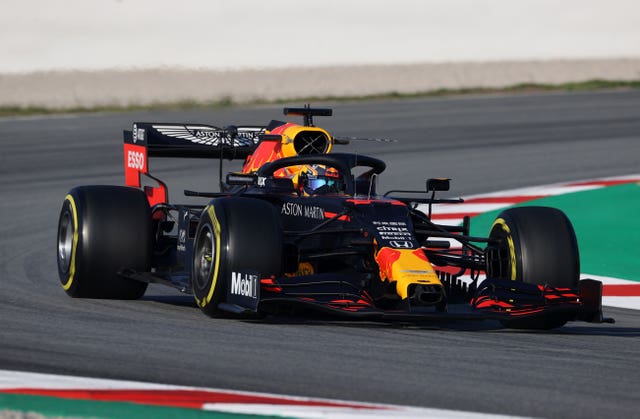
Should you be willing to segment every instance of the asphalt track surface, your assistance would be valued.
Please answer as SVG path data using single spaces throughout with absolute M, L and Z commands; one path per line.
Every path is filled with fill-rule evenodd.
M 609 308 L 605 313 L 616 318 L 616 325 L 576 323 L 549 333 L 502 330 L 491 322 L 436 325 L 398 325 L 276 318 L 258 322 L 207 318 L 195 306 L 191 298 L 159 286 L 151 286 L 143 299 L 138 301 L 79 300 L 67 297 L 58 282 L 55 258 L 56 223 L 63 197 L 76 184 L 123 184 L 121 132 L 134 121 L 237 123 L 263 123 L 282 118 L 280 106 L 235 109 L 88 115 L 42 118 L 0 119 L 0 206 L 2 213 L 0 265 L 0 369 L 32 371 L 235 389 L 542 417 L 637 417 L 640 404 L 640 312 Z M 338 104 L 333 117 L 322 122 L 336 135 L 386 137 L 397 139 L 398 143 L 356 142 L 347 148 L 386 159 L 389 166 L 381 188 L 423 188 L 425 177 L 454 177 L 452 194 L 468 194 L 579 179 L 637 173 L 640 168 L 640 91 L 449 98 Z M 216 180 L 214 163 L 202 161 L 152 161 L 152 171 L 169 180 L 173 199 L 179 201 L 182 188 L 209 190 Z

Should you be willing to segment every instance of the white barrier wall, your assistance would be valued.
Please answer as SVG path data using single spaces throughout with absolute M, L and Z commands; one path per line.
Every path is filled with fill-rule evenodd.
M 626 78 L 640 78 L 640 3 L 636 0 L 317 0 L 242 0 L 224 1 L 202 0 L 3 0 L 0 16 L 0 105 L 53 104 L 48 97 L 65 97 L 64 92 L 76 92 L 75 98 L 61 100 L 55 106 L 84 106 L 104 102 L 104 92 L 114 92 L 112 83 L 129 85 L 134 91 L 141 80 L 147 80 L 146 87 L 164 89 L 161 84 L 150 86 L 150 80 L 166 81 L 155 70 L 148 74 L 140 70 L 158 69 L 172 75 L 174 84 L 188 86 L 194 70 L 207 80 L 217 80 L 199 88 L 209 101 L 222 97 L 243 98 L 242 86 L 227 86 L 222 94 L 218 85 L 235 78 L 224 70 L 245 70 L 240 81 L 246 85 L 248 73 L 255 74 L 255 70 L 270 70 L 255 82 L 282 83 L 274 74 L 283 69 L 297 77 L 329 67 L 334 69 L 318 77 L 325 81 L 327 93 L 333 90 L 329 78 L 340 72 L 343 85 L 334 86 L 335 91 L 356 93 L 373 91 L 360 87 L 369 83 L 384 92 L 412 90 L 394 79 L 393 74 L 372 73 L 398 65 L 419 70 L 406 73 L 409 84 L 417 82 L 412 89 L 501 85 L 501 80 L 545 82 L 541 75 L 558 69 L 557 61 L 564 63 L 562 79 L 572 79 L 571 73 L 585 66 L 583 59 L 599 63 L 587 71 L 590 78 L 616 78 L 622 72 Z M 111 95 L 110 103 L 174 100 L 180 94 L 163 94 L 158 97 Z M 478 84 L 477 77 L 468 78 L 479 67 L 467 67 L 469 63 L 488 63 L 481 72 L 492 72 L 492 76 Z M 539 66 L 495 66 L 506 61 L 537 61 Z M 303 89 L 293 92 L 293 97 L 311 93 Z M 368 80 L 355 79 L 347 74 L 358 74 Z M 41 87 L 39 93 L 29 86 L 34 83 Z M 193 93 L 186 93 L 184 99 L 194 98 Z M 347 69 L 357 65 L 355 73 Z

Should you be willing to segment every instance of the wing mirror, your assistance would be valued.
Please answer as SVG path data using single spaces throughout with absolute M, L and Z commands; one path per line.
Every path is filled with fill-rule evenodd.
M 444 191 L 450 191 L 450 180 L 452 179 L 446 178 L 431 178 L 426 180 L 426 186 L 427 192 Z
M 229 185 L 246 186 L 250 186 L 256 184 L 257 179 L 256 175 L 252 173 L 248 174 L 240 173 L 228 173 L 226 179 L 226 183 Z

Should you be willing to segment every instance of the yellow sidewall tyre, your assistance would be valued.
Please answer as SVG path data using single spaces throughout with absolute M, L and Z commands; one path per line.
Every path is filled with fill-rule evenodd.
M 147 287 L 146 283 L 130 280 L 119 275 L 118 271 L 127 268 L 142 272 L 149 271 L 151 266 L 152 234 L 150 209 L 144 193 L 137 189 L 115 186 L 85 186 L 75 188 L 65 197 L 60 213 L 56 248 L 59 278 L 64 291 L 71 297 L 117 299 L 137 299 L 143 295 Z
M 279 215 L 272 204 L 258 199 L 239 197 L 213 199 L 205 209 L 201 215 L 194 242 L 191 282 L 194 297 L 199 308 L 206 314 L 213 317 L 219 315 L 218 305 L 225 300 L 232 272 L 257 271 L 263 278 L 282 275 L 282 230 Z
M 499 250 L 499 256 L 488 261 L 488 274 L 495 278 L 506 279 L 538 285 L 577 289 L 580 271 L 579 254 L 576 236 L 571 222 L 563 212 L 554 208 L 533 206 L 507 209 L 499 214 L 490 231 L 490 238 L 500 240 L 502 244 Z M 566 319 L 553 317 L 530 320 L 515 320 L 503 321 L 504 326 L 522 329 L 551 329 L 559 327 L 566 323 Z
M 500 260 L 489 261 L 493 276 L 527 283 L 557 287 L 577 288 L 580 270 L 579 254 L 576 236 L 571 222 L 563 212 L 554 208 L 533 206 L 508 209 L 499 214 L 490 231 L 490 238 L 503 240 Z

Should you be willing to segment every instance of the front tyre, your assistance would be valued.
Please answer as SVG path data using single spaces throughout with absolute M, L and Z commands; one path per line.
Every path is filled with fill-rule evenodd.
M 194 242 L 191 282 L 196 303 L 205 314 L 212 317 L 218 314 L 218 305 L 226 299 L 228 284 L 233 273 L 252 271 L 259 273 L 261 278 L 280 275 L 282 268 L 282 233 L 279 216 L 273 205 L 265 201 L 249 198 L 235 197 L 215 199 L 204 210 L 201 217 Z
M 226 289 L 220 278 L 221 243 L 223 239 L 219 217 L 224 215 L 219 205 L 220 216 L 216 214 L 216 205 L 210 204 L 205 210 L 200 220 L 194 243 L 194 249 L 191 281 L 195 299 L 198 305 L 205 314 L 212 316 L 216 313 L 218 305 Z
M 491 229 L 489 237 L 502 243 L 488 255 L 487 275 L 492 277 L 552 287 L 577 289 L 580 271 L 579 254 L 576 236 L 571 222 L 563 212 L 554 208 L 533 206 L 507 209 L 499 214 Z M 515 320 L 504 321 L 505 326 L 517 328 L 549 329 L 562 326 L 567 320 L 546 319 L 537 321 Z
M 495 277 L 528 283 L 558 287 L 577 288 L 580 270 L 578 246 L 573 226 L 566 215 L 558 209 L 546 207 L 521 207 L 504 210 L 499 214 L 492 227 L 489 235 L 491 239 L 499 239 L 503 244 L 498 250 L 500 255 L 489 260 L 491 276 Z
M 143 295 L 147 287 L 146 283 L 131 280 L 118 276 L 118 271 L 124 268 L 130 268 L 140 272 L 149 271 L 151 262 L 152 236 L 150 211 L 145 194 L 141 190 L 116 186 L 85 186 L 72 189 L 65 198 L 59 217 L 57 241 L 57 259 L 59 279 L 65 292 L 72 297 L 116 299 L 137 299 Z

